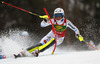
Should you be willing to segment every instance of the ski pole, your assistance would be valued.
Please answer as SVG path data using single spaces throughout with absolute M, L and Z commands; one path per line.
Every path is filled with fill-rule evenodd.
M 28 11 L 24 9 L 18 7 L 10 4 L 3 1 L 2 2 L 2 3 L 12 7 L 20 10 L 28 13 L 39 17 L 42 18 L 48 18 L 48 16 L 46 15 L 41 16 L 41 15 L 36 14 L 30 11 Z
M 78 35 L 79 40 L 84 42 L 96 50 L 100 50 L 98 49 L 89 43 L 84 40 L 83 37 L 81 37 Z
M 55 36 L 55 46 L 53 50 L 52 55 L 54 54 L 56 48 L 57 42 L 57 37 L 54 26 L 48 13 L 45 7 L 44 10 L 47 15 L 49 19 L 51 24 L 52 24 L 52 26 Z
M 98 49 L 89 43 L 84 40 L 83 42 L 84 42 L 96 50 L 100 50 Z

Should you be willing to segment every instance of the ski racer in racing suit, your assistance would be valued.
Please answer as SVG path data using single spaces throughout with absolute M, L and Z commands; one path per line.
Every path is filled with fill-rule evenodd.
M 63 41 L 65 37 L 65 33 L 67 28 L 68 27 L 74 31 L 76 35 L 81 36 L 79 37 L 83 38 L 80 34 L 80 33 L 77 27 L 72 24 L 71 21 L 65 18 L 64 17 L 64 10 L 61 8 L 56 8 L 54 11 L 54 18 L 51 19 L 52 22 L 54 26 L 57 37 L 57 45 L 61 44 Z M 33 55 L 38 56 L 38 53 L 42 52 L 50 47 L 54 44 L 55 44 L 55 36 L 53 28 L 47 35 L 43 37 L 39 44 L 38 44 L 34 46 L 32 46 L 26 49 L 26 51 L 28 51 L 30 53 L 35 54 Z M 44 19 L 41 23 L 41 27 L 46 27 L 52 24 L 50 22 L 47 17 L 46 19 Z M 17 57 L 23 56 L 26 55 L 21 52 L 22 53 L 14 56 Z

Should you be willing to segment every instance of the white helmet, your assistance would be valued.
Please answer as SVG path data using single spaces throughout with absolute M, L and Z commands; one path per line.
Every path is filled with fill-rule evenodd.
M 54 16 L 55 18 L 55 14 L 62 14 L 60 15 L 64 16 L 64 10 L 61 8 L 56 8 L 54 11 Z

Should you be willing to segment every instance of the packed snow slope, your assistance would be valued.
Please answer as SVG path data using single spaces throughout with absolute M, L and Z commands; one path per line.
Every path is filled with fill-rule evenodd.
M 72 52 L 60 53 L 56 53 L 53 55 L 48 54 L 46 55 L 42 55 L 42 54 L 38 57 L 28 57 L 18 58 L 16 59 L 12 58 L 4 59 L 0 60 L 0 64 L 100 64 L 100 51 L 82 51 L 80 52 Z

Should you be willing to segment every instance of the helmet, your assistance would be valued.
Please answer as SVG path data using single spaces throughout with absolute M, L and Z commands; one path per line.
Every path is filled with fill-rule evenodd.
M 64 17 L 64 10 L 61 8 L 56 8 L 54 11 L 54 16 L 55 18 L 59 16 L 60 18 L 61 16 Z
M 29 36 L 29 33 L 27 31 L 23 31 L 22 34 L 22 36 Z

